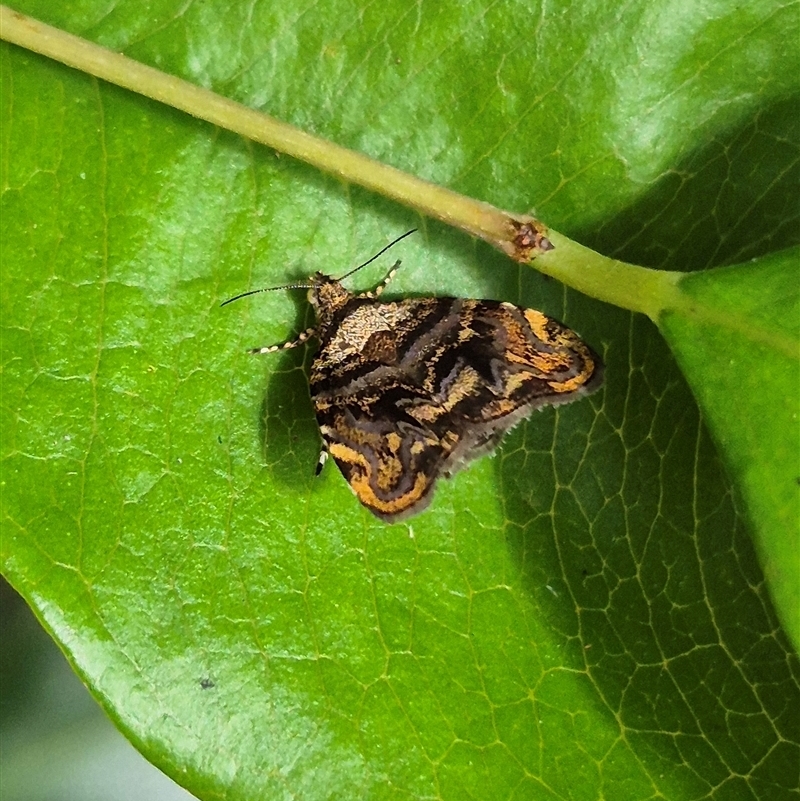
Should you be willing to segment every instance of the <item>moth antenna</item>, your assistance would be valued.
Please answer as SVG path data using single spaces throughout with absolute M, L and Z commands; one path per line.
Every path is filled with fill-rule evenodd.
M 368 260 L 362 264 L 358 266 L 341 276 L 336 280 L 341 281 L 371 263 L 396 244 L 405 238 L 418 230 L 419 229 L 411 229 L 391 242 Z
M 239 299 L 252 295 L 264 292 L 288 289 L 312 288 L 310 284 L 291 284 L 289 285 L 285 285 L 273 287 L 255 289 L 240 294 L 226 300 L 220 304 L 220 307 L 227 305 Z
M 261 288 L 248 291 L 235 296 L 224 301 L 219 305 L 222 307 L 242 298 L 256 294 L 271 291 L 291 289 L 311 288 L 312 284 L 289 284 L 273 287 Z M 396 244 L 411 234 L 417 231 L 417 229 L 411 229 L 391 242 L 368 260 L 345 274 L 338 279 L 340 281 L 373 262 L 384 253 Z

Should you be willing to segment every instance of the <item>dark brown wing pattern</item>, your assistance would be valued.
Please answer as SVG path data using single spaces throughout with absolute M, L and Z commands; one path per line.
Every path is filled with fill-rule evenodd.
M 420 511 L 429 503 L 437 477 L 451 475 L 470 460 L 492 449 L 506 431 L 541 405 L 569 402 L 601 385 L 601 360 L 571 329 L 537 311 L 502 302 L 443 298 L 428 298 L 385 303 L 356 296 L 337 312 L 335 321 L 321 333 L 320 345 L 311 368 L 311 392 L 321 432 L 329 451 L 362 504 L 380 518 L 392 522 Z

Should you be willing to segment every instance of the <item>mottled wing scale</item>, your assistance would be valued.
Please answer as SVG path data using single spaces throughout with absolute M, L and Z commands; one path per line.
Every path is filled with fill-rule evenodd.
M 429 503 L 437 478 L 451 475 L 469 461 L 493 448 L 508 429 L 542 405 L 567 402 L 598 387 L 601 380 L 601 362 L 594 352 L 570 329 L 539 312 L 502 302 L 445 298 L 426 298 L 384 303 L 369 296 L 348 294 L 337 282 L 327 279 L 338 301 L 328 308 L 317 303 L 320 345 L 312 364 L 310 389 L 324 443 L 360 501 L 378 517 L 392 522 L 419 512 Z

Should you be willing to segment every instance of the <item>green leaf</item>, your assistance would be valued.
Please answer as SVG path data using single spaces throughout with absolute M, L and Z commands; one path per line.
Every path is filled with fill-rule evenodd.
M 3 567 L 101 703 L 145 755 L 201 798 L 703 798 L 784 798 L 797 791 L 799 667 L 775 616 L 736 495 L 677 363 L 653 323 L 573 292 L 406 210 L 181 114 L 7 45 L 2 46 L 2 241 Z M 798 62 L 795 12 L 783 4 L 531 6 L 479 3 L 350 5 L 329 0 L 321 4 L 115 5 L 83 3 L 78 11 L 29 2 L 17 8 L 423 177 L 507 209 L 536 206 L 541 219 L 601 252 L 648 266 L 698 269 L 771 253 L 795 243 L 796 113 Z M 303 299 L 272 293 L 220 310 L 218 302 L 245 289 L 282 283 L 319 269 L 341 273 L 418 223 L 424 230 L 399 247 L 403 265 L 392 292 L 505 298 L 542 309 L 573 326 L 606 357 L 605 390 L 583 402 L 538 413 L 508 436 L 499 452 L 440 486 L 430 510 L 407 525 L 386 527 L 361 509 L 332 465 L 314 480 L 318 444 L 300 350 L 253 360 L 244 348 L 281 341 L 308 323 Z M 376 283 L 386 265 L 378 264 L 359 286 Z
M 761 563 L 788 630 L 800 641 L 800 470 L 798 444 L 798 390 L 800 379 L 800 261 L 795 248 L 747 264 L 685 276 L 678 286 L 685 299 L 680 308 L 665 313 L 661 327 L 708 420 L 709 425 L 729 461 L 732 473 L 738 478 L 752 518 Z

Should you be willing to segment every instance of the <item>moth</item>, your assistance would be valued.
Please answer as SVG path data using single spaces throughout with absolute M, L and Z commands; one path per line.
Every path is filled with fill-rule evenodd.
M 398 260 L 380 284 L 370 291 L 355 294 L 343 286 L 342 280 L 371 262 L 412 231 L 408 231 L 362 265 L 337 279 L 317 271 L 307 282 L 243 293 L 225 302 L 266 290 L 306 288 L 316 316 L 316 324 L 286 343 L 251 349 L 250 354 L 266 354 L 295 347 L 314 337 L 319 343 L 310 368 L 310 392 L 323 443 L 318 474 L 329 453 L 360 502 L 378 518 L 392 523 L 418 513 L 430 503 L 437 480 L 451 476 L 475 458 L 493 450 L 506 432 L 540 406 L 567 403 L 596 390 L 602 382 L 602 360 L 573 330 L 541 312 L 501 301 L 438 297 L 424 297 L 385 302 L 379 298 L 401 264 Z

